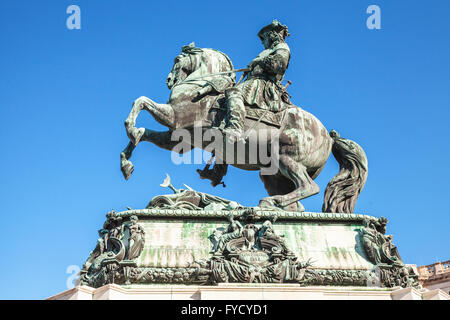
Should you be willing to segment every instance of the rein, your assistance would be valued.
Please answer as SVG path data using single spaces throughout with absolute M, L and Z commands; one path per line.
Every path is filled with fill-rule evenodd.
M 229 74 L 234 73 L 243 72 L 247 72 L 251 70 L 248 68 L 243 68 L 241 69 L 235 69 L 228 71 L 219 72 L 210 74 L 206 74 L 202 76 L 197 77 L 192 79 L 186 79 L 180 82 L 175 84 L 172 88 L 181 84 L 183 84 L 199 80 L 207 77 L 211 77 L 216 76 Z M 239 82 L 242 80 L 242 76 L 241 79 Z

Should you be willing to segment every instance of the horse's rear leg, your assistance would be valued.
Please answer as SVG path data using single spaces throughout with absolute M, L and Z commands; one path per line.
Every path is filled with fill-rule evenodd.
M 261 200 L 260 205 L 265 206 L 273 204 L 285 210 L 292 211 L 304 211 L 304 206 L 298 201 L 305 198 L 306 198 L 319 192 L 319 187 L 311 178 L 307 172 L 305 167 L 287 156 L 280 156 L 279 173 L 280 174 L 291 181 L 293 185 L 290 192 L 265 198 Z
M 270 197 L 267 197 L 261 200 L 259 206 L 264 207 L 274 207 L 275 203 L 273 196 L 277 196 L 287 194 L 294 190 L 295 190 L 295 186 L 292 181 L 280 174 L 272 175 L 262 175 L 260 172 L 260 177 L 264 185 L 266 190 Z M 289 205 L 285 210 L 292 211 L 297 211 L 297 207 L 295 203 L 294 205 Z

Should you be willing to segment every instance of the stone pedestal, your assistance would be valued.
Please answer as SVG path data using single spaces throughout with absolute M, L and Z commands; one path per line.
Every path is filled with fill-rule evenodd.
M 273 215 L 277 215 L 278 219 L 273 226 L 276 233 L 284 236 L 289 247 L 300 260 L 312 259 L 315 268 L 319 269 L 360 270 L 371 270 L 374 266 L 366 257 L 362 244 L 362 219 L 377 219 L 373 217 L 359 214 L 320 213 L 306 212 L 284 212 L 258 211 L 259 220 L 255 223 L 260 224 Z M 152 268 L 185 268 L 195 261 L 210 258 L 213 245 L 210 238 L 216 229 L 226 230 L 228 226 L 227 216 L 233 214 L 237 216 L 242 214 L 242 210 L 231 211 L 205 211 L 174 209 L 146 209 L 125 211 L 118 214 L 125 218 L 135 214 L 145 231 L 145 247 L 136 262 L 138 266 Z
M 108 213 L 96 247 L 91 253 L 80 274 L 80 287 L 57 296 L 62 298 L 123 299 L 145 298 L 154 299 L 374 299 L 422 299 L 421 293 L 407 287 L 418 286 L 411 269 L 402 262 L 391 237 L 383 234 L 387 220 L 361 214 L 294 212 L 256 208 L 221 209 L 213 207 L 209 209 L 163 208 L 152 208 Z M 403 291 L 388 289 L 394 287 L 405 287 Z
M 48 298 L 50 300 L 450 300 L 450 296 L 441 290 L 419 290 L 412 288 L 375 288 L 319 286 L 309 287 L 301 287 L 296 284 L 266 284 L 262 285 L 248 284 L 220 284 L 216 286 L 183 286 L 177 285 L 127 286 L 121 286 L 113 284 L 109 284 L 96 289 L 91 287 L 79 286 Z

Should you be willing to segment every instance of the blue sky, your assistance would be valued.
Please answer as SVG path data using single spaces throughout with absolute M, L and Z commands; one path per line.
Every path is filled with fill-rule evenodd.
M 143 208 L 153 196 L 167 191 L 159 187 L 167 171 L 176 187 L 185 183 L 200 191 L 211 193 L 249 205 L 255 205 L 266 193 L 256 173 L 230 168 L 225 180 L 228 188 L 212 188 L 206 180 L 199 180 L 195 171 L 200 165 L 175 165 L 170 160 L 170 153 L 144 142 L 134 152 L 135 173 L 127 183 L 123 178 L 119 166 L 119 154 L 128 142 L 123 123 L 135 99 L 143 95 L 160 102 L 167 101 L 169 92 L 165 85 L 165 79 L 181 47 L 195 40 L 197 46 L 218 49 L 228 54 L 237 68 L 244 67 L 263 49 L 255 33 L 275 18 L 288 25 L 291 36 L 288 40 L 292 56 L 286 79 L 294 82 L 289 89 L 293 102 L 317 116 L 329 130 L 334 129 L 363 146 L 369 160 L 369 178 L 356 207 L 356 212 L 389 218 L 388 230 L 406 263 L 427 264 L 450 258 L 449 245 L 450 212 L 448 208 L 450 172 L 447 166 L 450 152 L 447 123 L 450 117 L 450 26 L 448 19 L 449 1 L 389 1 L 371 0 L 323 1 L 197 1 L 193 2 L 93 0 L 85 1 L 7 1 L 0 2 L 0 31 L 2 47 L 0 54 L 0 141 L 2 177 L 0 188 L 0 203 L 2 210 L 2 251 L 0 299 L 41 299 L 65 290 L 68 265 L 82 265 L 95 244 L 98 232 L 109 209 Z M 307 211 L 320 211 L 326 184 L 338 172 L 338 163 L 331 157 L 317 181 L 321 189 L 321 194 L 302 201 Z M 71 3 L 81 7 L 81 30 L 68 30 L 66 9 Z M 381 7 L 381 30 L 368 30 L 366 9 L 371 3 Z M 137 123 L 151 129 L 164 129 L 144 112 Z

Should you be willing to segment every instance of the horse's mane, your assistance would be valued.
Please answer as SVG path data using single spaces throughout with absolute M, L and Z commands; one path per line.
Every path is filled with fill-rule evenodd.
M 216 49 L 206 48 L 189 47 L 187 48 L 183 48 L 183 54 L 189 55 L 191 61 L 193 72 L 185 80 L 192 79 L 204 76 L 210 74 L 214 74 L 220 72 L 229 71 L 234 69 L 233 65 L 229 57 L 224 53 Z M 227 76 L 232 77 L 235 82 L 236 77 L 235 73 L 231 73 Z

